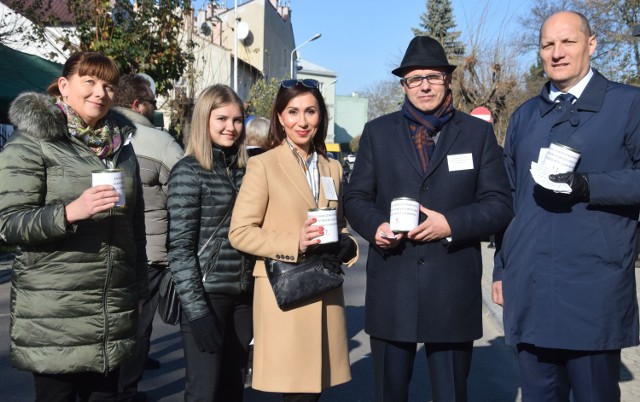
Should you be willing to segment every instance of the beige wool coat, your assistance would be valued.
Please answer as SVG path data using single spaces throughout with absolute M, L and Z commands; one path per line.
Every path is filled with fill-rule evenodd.
M 257 261 L 254 271 L 255 280 L 254 303 L 254 334 L 255 338 L 252 387 L 261 391 L 274 392 L 319 393 L 325 388 L 346 382 L 351 379 L 342 287 L 335 289 L 300 307 L 284 312 L 278 307 L 267 277 L 263 257 Z M 242 251 L 258 256 L 290 262 L 298 260 L 299 236 L 309 209 L 316 208 L 315 201 L 303 172 L 289 146 L 285 142 L 274 149 L 249 159 L 245 176 L 233 211 L 229 236 L 232 246 Z M 342 169 L 337 161 L 318 156 L 318 167 L 321 177 L 331 177 L 340 200 Z M 338 224 L 341 231 L 346 232 L 342 208 L 337 201 L 328 201 L 321 183 L 318 208 L 336 208 L 338 212 Z M 357 254 L 347 265 L 352 266 L 357 259 Z

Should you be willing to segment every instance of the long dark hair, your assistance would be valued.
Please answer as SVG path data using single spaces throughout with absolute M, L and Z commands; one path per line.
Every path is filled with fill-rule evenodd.
M 281 85 L 278 91 L 271 114 L 271 124 L 268 139 L 269 147 L 272 148 L 281 144 L 286 137 L 284 128 L 280 123 L 278 116 L 282 113 L 291 100 L 299 96 L 310 93 L 315 97 L 319 105 L 320 119 L 318 131 L 311 142 L 316 152 L 327 158 L 327 153 L 325 143 L 328 127 L 328 112 L 322 95 L 317 87 L 307 87 L 300 82 L 288 88 Z

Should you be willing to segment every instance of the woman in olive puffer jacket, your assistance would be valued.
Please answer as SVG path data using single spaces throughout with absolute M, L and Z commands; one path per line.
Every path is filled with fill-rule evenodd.
M 6 243 L 17 246 L 11 290 L 11 360 L 14 367 L 34 373 L 36 400 L 53 400 L 55 394 L 61 400 L 75 400 L 76 395 L 93 400 L 114 400 L 117 390 L 118 367 L 135 352 L 137 311 L 138 305 L 145 298 L 147 289 L 144 212 L 137 160 L 127 137 L 134 132 L 133 124 L 121 116 L 109 111 L 114 87 L 118 80 L 118 70 L 112 60 L 98 53 L 86 52 L 72 55 L 66 63 L 61 77 L 49 90 L 54 96 L 31 93 L 23 94 L 12 103 L 9 116 L 16 129 L 0 155 L 0 235 Z M 125 207 L 114 207 L 119 195 L 110 185 L 92 187 L 92 171 L 116 168 L 124 172 Z
M 168 181 L 168 195 L 169 235 L 168 253 L 170 267 L 182 307 L 181 327 L 186 365 L 186 380 L 185 401 L 198 400 L 234 402 L 243 400 L 244 376 L 252 333 L 253 258 L 233 249 L 228 240 L 230 216 L 245 170 L 246 159 L 243 104 L 232 89 L 224 85 L 215 85 L 205 89 L 196 100 L 185 155 L 173 168 Z

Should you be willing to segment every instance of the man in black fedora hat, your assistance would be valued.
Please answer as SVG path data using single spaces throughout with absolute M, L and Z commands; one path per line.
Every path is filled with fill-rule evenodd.
M 367 282 L 365 316 L 365 331 L 370 335 L 375 379 L 375 400 L 389 402 L 409 401 L 408 390 L 418 343 L 424 343 L 427 356 L 433 401 L 466 401 L 468 375 L 474 341 L 482 336 L 481 267 L 480 239 L 505 228 L 512 216 L 511 197 L 500 151 L 491 124 L 454 109 L 450 86 L 455 66 L 450 64 L 441 45 L 431 37 L 421 36 L 411 41 L 400 66 L 392 71 L 400 80 L 405 99 L 402 109 L 367 123 L 360 141 L 360 148 L 344 198 L 345 215 L 354 229 L 370 243 L 367 265 Z M 390 222 L 390 205 L 393 199 L 407 197 L 418 202 L 421 213 L 418 226 L 406 232 L 394 231 Z

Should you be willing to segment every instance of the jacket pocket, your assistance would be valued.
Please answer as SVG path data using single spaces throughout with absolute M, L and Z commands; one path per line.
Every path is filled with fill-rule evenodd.
M 220 250 L 222 242 L 222 239 L 218 238 L 214 240 L 214 242 L 211 253 L 210 252 L 209 257 L 204 264 L 201 261 L 202 281 L 203 283 L 206 282 L 208 275 L 214 270 L 215 266 L 220 254 Z
M 619 246 L 625 244 L 619 237 L 619 231 L 614 228 L 619 228 L 619 225 L 612 224 L 611 220 L 607 219 L 602 213 L 597 213 L 597 219 L 599 230 L 596 231 L 602 236 L 602 241 L 598 244 L 602 244 L 604 249 L 603 254 L 604 262 L 611 265 L 618 266 L 622 266 L 623 258 L 622 252 L 620 250 Z

